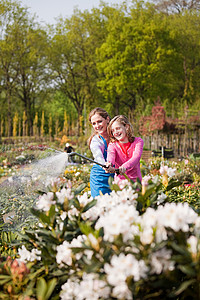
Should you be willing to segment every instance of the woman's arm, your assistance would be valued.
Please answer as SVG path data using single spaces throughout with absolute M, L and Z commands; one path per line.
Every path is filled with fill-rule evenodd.
M 123 167 L 127 170 L 134 167 L 139 161 L 140 161 L 143 150 L 144 141 L 140 138 L 137 138 L 136 144 L 135 147 L 135 151 L 134 149 L 132 157 L 121 166 L 122 167 Z
M 103 141 L 99 138 L 97 137 L 99 136 L 94 136 L 91 141 L 90 145 L 90 149 L 93 155 L 95 161 L 96 161 L 102 164 L 105 164 L 106 162 L 103 155 L 104 145 Z

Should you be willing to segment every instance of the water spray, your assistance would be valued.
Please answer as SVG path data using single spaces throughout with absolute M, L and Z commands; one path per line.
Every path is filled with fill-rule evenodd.
M 76 152 L 70 152 L 70 151 L 68 152 L 60 150 L 55 149 L 48 147 L 47 149 L 51 150 L 59 154 L 64 153 L 66 153 L 68 157 L 77 156 L 78 156 L 84 159 L 85 160 L 90 161 L 90 162 L 98 165 L 102 167 L 103 168 L 107 168 L 105 169 L 109 168 L 109 167 L 94 160 L 90 158 L 86 157 L 86 156 Z M 115 172 L 118 176 L 119 174 L 119 169 L 115 169 Z

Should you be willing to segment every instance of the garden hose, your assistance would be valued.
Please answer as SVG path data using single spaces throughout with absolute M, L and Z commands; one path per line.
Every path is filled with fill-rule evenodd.
M 104 168 L 108 168 L 108 166 L 102 164 L 87 157 L 83 155 L 76 152 L 75 152 L 68 153 L 68 156 L 74 156 L 76 155 L 82 158 L 98 165 Z M 119 174 L 119 169 L 116 169 L 115 172 L 118 176 Z

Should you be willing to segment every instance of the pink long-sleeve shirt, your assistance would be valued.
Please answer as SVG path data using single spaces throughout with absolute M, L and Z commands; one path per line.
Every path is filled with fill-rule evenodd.
M 128 149 L 127 154 L 127 155 L 123 152 L 118 142 L 109 143 L 108 147 L 107 160 L 109 162 L 117 168 L 121 166 L 125 167 L 126 168 L 126 172 L 125 173 L 130 179 L 134 181 L 138 178 L 142 181 L 142 177 L 140 167 L 140 159 L 142 154 L 144 141 L 139 137 L 135 137 L 134 143 L 133 141 Z M 121 179 L 125 179 L 123 175 L 119 175 L 117 176 Z

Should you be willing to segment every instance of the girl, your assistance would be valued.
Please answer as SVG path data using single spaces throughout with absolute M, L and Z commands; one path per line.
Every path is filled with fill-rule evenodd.
M 118 175 L 120 179 L 126 179 L 122 174 L 126 174 L 131 180 L 136 181 L 138 177 L 141 182 L 142 178 L 140 167 L 140 159 L 142 154 L 144 141 L 139 137 L 134 137 L 133 133 L 133 129 L 127 118 L 123 115 L 118 115 L 111 120 L 108 127 L 108 131 L 110 138 L 111 142 L 108 147 L 107 164 L 109 167 L 106 172 L 111 172 L 111 173 L 115 172 L 115 168 L 119 168 L 119 175 Z
M 90 112 L 89 116 L 89 120 L 94 130 L 94 134 L 90 137 L 89 142 L 89 146 L 94 158 L 94 160 L 102 164 L 106 165 L 107 151 L 107 146 L 109 142 L 109 136 L 107 131 L 107 127 L 110 121 L 110 118 L 108 114 L 104 109 L 97 107 Z M 101 194 L 111 193 L 111 191 L 109 187 L 108 180 L 110 176 L 114 177 L 113 174 L 106 173 L 104 169 L 101 166 L 94 164 L 91 171 L 90 176 L 90 181 L 91 197 L 95 197 Z

